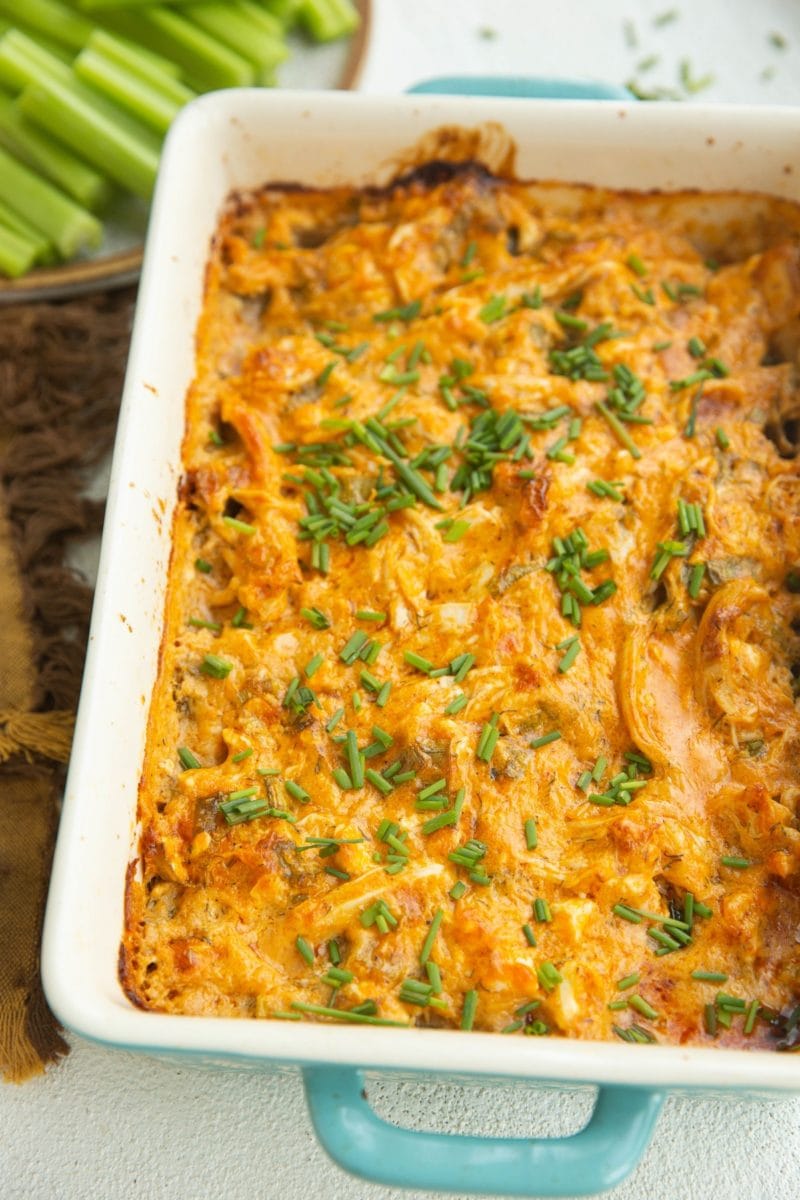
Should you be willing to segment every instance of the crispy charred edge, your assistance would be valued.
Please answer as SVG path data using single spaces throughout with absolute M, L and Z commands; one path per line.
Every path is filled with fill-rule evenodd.
M 392 197 L 395 193 L 412 188 L 428 190 L 457 179 L 472 179 L 488 189 L 509 182 L 508 178 L 495 174 L 484 164 L 476 160 L 454 162 L 438 159 L 433 159 L 400 174 L 384 185 L 368 184 L 354 188 L 347 185 L 318 186 L 292 181 L 271 181 L 251 190 L 231 192 L 223 215 L 235 218 L 243 216 L 264 197 L 270 193 L 312 195 L 329 195 L 336 192 L 346 195 L 354 194 L 376 199 Z
M 143 832 L 137 841 L 135 855 L 126 868 L 123 935 L 119 946 L 117 973 L 123 992 L 134 1005 L 140 1008 L 152 1008 L 137 991 L 133 975 L 134 965 L 130 958 L 126 940 L 129 936 L 135 914 L 133 892 L 135 885 L 135 872 L 142 858 Z M 175 505 L 170 526 L 169 557 L 165 569 L 165 577 L 168 582 L 164 597 L 155 674 L 156 681 L 161 678 L 167 639 L 169 635 L 169 612 L 172 590 L 175 585 L 177 545 L 175 535 L 180 512 L 189 506 L 188 500 L 191 490 L 190 480 L 184 475 L 179 480 L 177 486 L 177 501 Z M 155 691 L 149 704 L 145 744 L 150 746 L 154 739 L 156 715 Z M 137 815 L 142 812 L 142 800 L 145 787 L 145 774 L 142 768 L 137 787 Z
M 124 908 L 124 933 L 118 949 L 117 974 L 123 993 L 134 1006 L 143 1010 L 151 1007 L 139 989 L 135 976 L 135 956 L 128 946 L 134 915 L 133 889 L 135 885 L 135 874 L 140 860 L 137 856 L 129 862 L 126 869 Z
M 476 158 L 456 161 L 435 158 L 403 171 L 384 184 L 364 184 L 360 186 L 345 184 L 317 185 L 281 179 L 266 182 L 256 188 L 231 191 L 221 215 L 236 218 L 244 215 L 265 196 L 270 194 L 322 196 L 338 193 L 345 195 L 361 195 L 372 199 L 391 198 L 398 192 L 413 188 L 430 190 L 455 180 L 473 180 L 488 190 L 505 185 L 556 187 L 565 186 L 562 180 L 515 175 L 494 171 Z M 793 209 L 794 205 L 770 194 L 743 189 L 720 189 L 709 191 L 699 187 L 686 187 L 674 190 L 659 188 L 612 188 L 577 179 L 569 181 L 567 186 L 578 191 L 623 199 L 640 198 L 704 198 L 710 201 L 722 197 L 761 200 L 781 211 Z

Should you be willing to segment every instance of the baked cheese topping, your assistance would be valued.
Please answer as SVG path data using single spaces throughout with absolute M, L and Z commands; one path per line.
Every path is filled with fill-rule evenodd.
M 800 218 L 794 206 L 750 197 L 647 196 L 496 180 L 480 170 L 431 167 L 382 190 L 269 188 L 233 203 L 221 221 L 209 268 L 183 452 L 185 477 L 175 521 L 164 638 L 140 793 L 141 855 L 129 877 L 121 975 L 129 996 L 144 1007 L 173 1013 L 452 1027 L 524 1035 L 789 1047 L 797 1043 L 800 993 L 800 725 L 795 695 L 800 655 L 800 484 L 795 463 L 800 315 Z

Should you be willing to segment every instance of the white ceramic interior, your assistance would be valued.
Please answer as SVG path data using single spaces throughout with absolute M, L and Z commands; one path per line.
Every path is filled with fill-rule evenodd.
M 637 188 L 740 188 L 800 199 L 800 110 L 609 103 L 246 91 L 211 94 L 187 107 L 170 133 L 154 202 L 116 446 L 86 672 L 47 909 L 43 951 L 43 978 L 50 1005 L 65 1025 L 90 1038 L 130 1048 L 250 1065 L 270 1063 L 341 1063 L 448 1074 L 778 1092 L 800 1091 L 800 1055 L 662 1046 L 632 1046 L 559 1039 L 515 1039 L 450 1031 L 367 1029 L 321 1024 L 194 1018 L 142 1012 L 129 1004 L 116 974 L 126 868 L 134 853 L 136 801 L 149 701 L 157 665 L 172 511 L 179 479 L 185 393 L 193 371 L 194 331 L 202 296 L 204 266 L 217 216 L 230 190 L 282 179 L 317 185 L 384 181 L 398 155 L 435 126 L 499 123 L 516 142 L 518 175 Z

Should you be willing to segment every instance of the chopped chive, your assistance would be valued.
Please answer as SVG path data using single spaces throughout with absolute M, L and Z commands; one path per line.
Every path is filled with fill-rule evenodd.
M 463 256 L 460 262 L 460 266 L 464 268 L 469 267 L 473 260 L 477 252 L 478 247 L 477 242 L 473 240 L 468 243 Z
M 330 628 L 330 621 L 318 608 L 300 608 L 300 614 L 315 628 L 319 630 Z
M 375 786 L 383 795 L 387 795 L 393 790 L 392 785 L 385 777 L 368 767 L 365 771 L 365 778 Z
M 638 994 L 633 994 L 628 999 L 629 1006 L 637 1011 L 643 1016 L 650 1020 L 654 1020 L 658 1018 L 658 1013 L 647 1001 Z
M 433 917 L 427 934 L 422 947 L 419 958 L 420 964 L 424 966 L 427 962 L 429 958 L 440 926 L 443 918 L 444 914 L 442 909 L 437 909 Z
M 701 970 L 696 970 L 691 972 L 691 978 L 698 981 L 718 983 L 723 983 L 727 981 L 729 977 L 726 973 Z
M 534 901 L 533 910 L 537 922 L 544 923 L 552 921 L 552 917 L 548 902 L 544 899 L 538 898 Z
M 731 868 L 738 869 L 745 869 L 752 865 L 750 860 L 746 858 L 738 856 L 724 856 L 719 859 L 721 865 Z
M 470 527 L 471 523 L 464 520 L 454 520 L 446 531 L 443 536 L 443 542 L 452 544 L 460 540 Z
M 607 759 L 601 755 L 597 760 L 591 774 L 591 779 L 595 782 L 599 782 L 602 778 L 605 772 L 607 765 Z
M 553 990 L 559 984 L 563 981 L 563 977 L 552 962 L 546 961 L 541 964 L 537 969 L 537 976 L 541 985 L 549 992 Z
M 440 779 L 429 785 L 417 793 L 417 799 L 424 800 L 442 791 L 446 788 L 446 780 L 443 778 Z
M 297 1001 L 292 1001 L 292 1008 L 302 1012 L 317 1015 L 328 1016 L 338 1020 L 356 1023 L 398 1027 L 406 1027 L 408 1023 L 386 1019 L 353 1010 L 349 1010 Z
M 201 767 L 201 763 L 188 747 L 183 746 L 178 748 L 177 753 L 181 763 L 185 769 L 197 769 Z
M 679 949 L 681 943 L 669 934 L 662 930 L 651 926 L 647 931 L 648 936 L 659 943 L 661 947 L 667 950 L 675 950 Z
M 246 621 L 247 611 L 243 606 L 240 606 L 234 615 L 231 620 L 231 625 L 235 628 L 253 629 L 252 624 Z
M 443 828 L 456 824 L 457 819 L 457 815 L 454 809 L 450 809 L 441 812 L 424 823 L 421 828 L 423 835 L 428 836 Z
M 748 1036 L 752 1033 L 760 1008 L 759 1000 L 753 999 L 748 1007 L 743 1029 L 743 1033 Z
M 353 665 L 362 647 L 367 642 L 367 635 L 360 630 L 356 630 L 351 636 L 339 652 L 339 658 L 348 665 Z
M 455 682 L 462 683 L 476 661 L 474 654 L 466 653 L 451 661 L 450 666 L 453 676 Z
M 320 373 L 316 376 L 316 383 L 319 388 L 324 388 L 330 378 L 332 373 L 338 364 L 338 360 L 334 359 L 327 363 Z
M 467 1031 L 473 1028 L 474 1021 L 476 1014 L 478 1002 L 478 994 L 476 990 L 469 990 L 465 995 L 462 1010 L 461 1029 Z
M 666 340 L 653 344 L 652 349 L 655 352 L 660 352 L 670 348 L 672 344 L 672 340 Z
M 233 755 L 231 761 L 234 763 L 238 763 L 250 757 L 254 752 L 252 748 L 246 748 Z
M 693 925 L 695 902 L 693 894 L 687 892 L 684 898 L 684 920 L 688 928 L 691 929 Z
M 442 988 L 442 982 L 440 969 L 436 963 L 432 961 L 426 961 L 425 967 L 429 982 L 432 988 L 433 995 L 437 996 L 441 994 Z
M 568 647 L 558 665 L 559 672 L 566 673 L 574 663 L 579 653 L 581 648 L 579 639 L 576 637 Z
M 313 948 L 307 940 L 300 935 L 295 938 L 295 944 L 296 948 L 308 965 L 313 966 L 315 961 L 315 956 Z
M 213 654 L 206 654 L 203 659 L 200 666 L 200 671 L 204 674 L 217 679 L 226 679 L 233 667 L 233 664 Z
M 407 663 L 423 673 L 428 674 L 434 669 L 433 663 L 412 651 L 404 651 L 404 658 Z
M 529 742 L 529 747 L 536 749 L 540 748 L 553 742 L 560 739 L 562 735 L 560 730 L 555 730 L 534 739 Z
M 380 622 L 386 619 L 386 613 L 365 609 L 359 609 L 355 615 L 356 619 L 373 622 Z
M 336 965 L 330 967 L 325 975 L 321 977 L 321 982 L 327 983 L 337 988 L 353 981 L 355 977 L 353 973 Z
M 449 891 L 450 897 L 455 901 L 461 899 L 468 889 L 467 885 L 463 880 L 458 880 Z
M 376 705 L 379 707 L 384 707 L 387 703 L 392 686 L 391 681 L 386 681 L 381 688 L 376 697 Z
M 417 299 L 406 305 L 392 308 L 373 314 L 372 320 L 381 323 L 389 323 L 396 320 L 408 322 L 419 316 L 421 309 L 421 300 Z
M 304 672 L 307 678 L 312 678 L 313 676 L 324 662 L 324 655 L 321 653 L 316 653 L 309 661 L 306 665 Z
M 705 919 L 710 918 L 713 914 L 712 909 L 695 899 L 693 907 L 694 913 Z
M 694 599 L 698 597 L 702 584 L 706 569 L 705 563 L 694 563 L 691 568 L 688 589 L 690 597 Z
M 459 693 L 446 707 L 444 711 L 446 715 L 455 715 L 461 711 L 468 703 L 468 697 L 463 693 Z
M 634 459 L 639 460 L 642 456 L 641 452 L 632 440 L 617 416 L 608 409 L 602 401 L 595 401 L 595 408 L 609 425 L 619 441 L 628 451 Z
M 311 800 L 311 796 L 303 787 L 292 780 L 284 780 L 284 787 L 287 793 L 294 799 L 302 803 L 307 803 Z
M 506 315 L 507 305 L 506 297 L 502 295 L 493 295 L 483 306 L 478 313 L 479 319 L 486 324 L 491 324 L 496 322 Z
M 616 915 L 632 923 L 639 924 L 643 919 L 638 912 L 626 905 L 619 903 L 614 905 L 611 911 Z
M 202 628 L 209 629 L 215 632 L 219 632 L 222 628 L 222 624 L 218 622 L 208 621 L 200 618 L 190 617 L 187 623 L 194 628 Z
M 626 264 L 634 273 L 640 277 L 644 277 L 648 273 L 648 269 L 645 265 L 640 257 L 637 254 L 633 253 L 626 258 Z
M 204 574 L 209 574 L 213 570 L 212 565 L 207 559 L 197 557 L 194 564 L 196 570 Z
M 344 790 L 350 790 L 353 786 L 352 780 L 344 768 L 338 767 L 333 770 L 332 775 L 338 786 Z
M 344 708 L 340 707 L 331 717 L 325 726 L 326 732 L 332 733 L 336 726 L 343 717 L 345 712 Z
M 655 298 L 652 288 L 643 289 L 635 284 L 631 284 L 630 288 L 634 295 L 642 302 L 653 307 L 655 304 Z
M 234 530 L 248 536 L 255 534 L 257 530 L 255 526 L 246 522 L 242 521 L 237 518 L 228 516 L 223 516 L 222 520 L 225 525 Z
M 715 439 L 720 449 L 727 450 L 731 444 L 725 431 L 719 426 L 715 431 Z
M 348 730 L 346 738 L 346 750 L 350 774 L 355 788 L 359 788 L 363 787 L 365 777 L 363 760 L 359 751 L 356 735 L 354 731 Z
M 575 317 L 571 313 L 561 310 L 555 310 L 553 314 L 556 320 L 563 328 L 580 332 L 585 332 L 588 328 L 588 322 L 580 318 Z
M 717 1012 L 714 1004 L 706 1004 L 704 1007 L 704 1020 L 706 1032 L 713 1036 L 717 1033 Z
M 538 834 L 535 818 L 528 818 L 524 824 L 524 829 L 527 849 L 532 850 L 536 848 L 538 843 Z
M 618 990 L 625 990 L 636 985 L 640 980 L 640 975 L 636 972 L 617 981 L 616 986 Z

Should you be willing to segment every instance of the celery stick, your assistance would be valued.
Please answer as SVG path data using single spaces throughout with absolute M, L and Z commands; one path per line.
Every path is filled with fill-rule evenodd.
M 358 13 L 350 0 L 303 0 L 298 13 L 299 21 L 308 34 L 316 41 L 329 41 L 351 33 L 358 27 L 359 19 Z
M 58 0 L 0 0 L 0 13 L 11 20 L 20 19 L 30 28 L 71 49 L 78 50 L 85 44 L 92 31 L 93 23 Z
M 162 59 L 172 70 L 166 71 L 162 69 L 158 59 L 124 39 L 115 36 L 101 29 L 96 29 L 88 41 L 86 49 L 92 50 L 107 60 L 129 71 L 155 88 L 166 98 L 178 104 L 188 103 L 196 94 L 178 79 L 180 71 L 176 65 Z
M 271 34 L 274 39 L 279 40 L 284 37 L 284 23 L 252 0 L 237 0 L 237 8 L 253 21 L 260 25 L 265 32 Z
M 15 231 L 7 227 L 0 220 L 0 271 L 10 278 L 16 278 L 24 274 L 33 266 L 36 256 L 36 245 Z
M 118 109 L 112 118 L 106 110 L 116 106 L 98 104 L 98 93 L 77 81 L 66 85 L 59 80 L 41 78 L 40 82 L 27 86 L 19 100 L 21 111 L 38 125 L 52 133 L 125 188 L 146 199 L 152 192 L 158 167 L 159 143 L 154 134 Z
M 88 13 L 100 13 L 110 10 L 119 10 L 138 9 L 163 5 L 165 0 L 77 0 L 77 8 Z M 166 0 L 170 7 L 178 7 L 193 2 L 193 0 Z
M 0 202 L 0 224 L 35 245 L 35 255 L 34 262 L 41 264 L 50 264 L 57 261 L 57 255 L 52 244 L 41 232 L 6 205 Z
M 67 149 L 37 129 L 22 117 L 12 100 L 0 94 L 0 144 L 33 169 L 52 181 L 85 207 L 95 210 L 108 202 L 111 194 L 110 185 L 104 177 Z
M 223 0 L 211 0 L 211 2 L 194 3 L 184 9 L 185 16 L 199 27 L 228 45 L 256 68 L 266 67 L 270 69 L 288 57 L 288 50 L 281 38 L 276 38 L 274 34 L 268 33 L 236 3 Z
M 76 204 L 51 184 L 42 179 L 0 147 L 0 199 L 31 223 L 53 242 L 63 257 L 68 258 L 85 249 L 98 247 L 102 239 L 102 226 L 94 216 Z
M 160 133 L 165 133 L 182 105 L 166 99 L 145 81 L 116 64 L 87 48 L 78 55 L 74 63 L 74 69 L 77 76 L 88 84 L 93 85 L 101 92 Z
M 13 30 L 0 39 L 0 79 L 6 71 L 17 76 L 19 89 L 36 84 L 51 91 L 57 85 L 73 98 L 65 111 L 73 114 L 72 120 L 65 120 L 64 128 L 47 105 L 49 115 L 42 119 L 34 118 L 35 122 L 111 178 L 138 194 L 150 193 L 162 142 L 154 132 L 95 90 L 80 81 L 71 70 L 18 31 Z M 74 127 L 76 103 L 83 115 L 78 119 L 79 133 Z M 131 176 L 131 158 L 139 164 Z
M 255 78 L 255 73 L 250 63 L 214 37 L 190 22 L 185 17 L 162 6 L 141 8 L 135 13 L 114 10 L 102 15 L 102 24 L 113 31 L 173 60 L 182 68 L 188 83 L 200 92 L 220 88 L 251 85 Z
M 275 17 L 285 29 L 291 28 L 296 22 L 300 6 L 300 0 L 260 0 L 259 7 L 265 8 L 269 14 Z
M 31 38 L 16 29 L 12 29 L 0 38 L 0 82 L 13 91 L 20 91 L 41 73 L 52 77 L 69 80 L 72 74 L 70 68 Z

